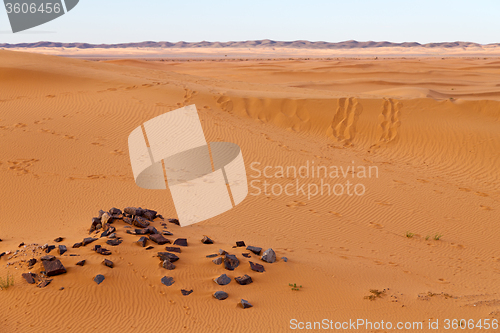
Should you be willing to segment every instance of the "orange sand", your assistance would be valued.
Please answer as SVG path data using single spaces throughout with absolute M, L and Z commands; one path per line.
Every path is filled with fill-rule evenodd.
M 196 104 L 207 140 L 234 142 L 241 147 L 250 181 L 255 174 L 250 163 L 259 162 L 261 166 L 301 166 L 310 163 L 328 166 L 377 166 L 380 176 L 367 179 L 346 178 L 367 188 L 363 196 L 252 195 L 254 188 L 244 202 L 225 214 L 184 228 L 168 224 L 169 231 L 190 241 L 173 272 L 160 268 L 154 254 L 131 243 L 139 237 L 124 234 L 123 223 L 117 224 L 124 243 L 112 249 L 113 270 L 100 264 L 104 258 L 87 248 L 73 249 L 60 259 L 68 271 L 42 290 L 26 283 L 20 274 L 28 271 L 26 265 L 7 267 L 7 255 L 0 259 L 0 277 L 13 273 L 16 285 L 0 292 L 0 332 L 285 332 L 290 330 L 290 320 L 317 321 L 326 318 L 335 321 L 355 320 L 423 322 L 425 332 L 428 320 L 463 319 L 500 319 L 500 250 L 498 245 L 500 200 L 500 61 L 496 59 L 445 59 L 437 58 L 361 60 L 149 62 L 136 60 L 98 62 L 0 50 L 0 239 L 0 252 L 17 249 L 19 243 L 57 244 L 51 240 L 61 235 L 68 247 L 83 238 L 97 210 L 133 206 L 153 208 L 166 217 L 176 217 L 169 191 L 144 190 L 135 186 L 128 156 L 127 139 L 130 132 L 146 120 L 184 105 Z M 266 273 L 252 272 L 246 263 L 229 273 L 204 256 L 222 248 L 239 255 L 243 250 L 230 248 L 238 240 L 267 249 L 272 246 L 279 258 L 286 256 L 290 261 L 265 264 Z M 248 274 L 255 280 L 252 285 L 219 287 L 211 280 L 224 272 L 233 277 Z M 385 295 L 374 301 L 365 299 L 370 289 L 387 290 Z M 224 301 L 216 301 L 210 294 L 223 289 L 231 295 Z M 169 288 L 159 282 L 163 275 L 173 276 L 177 282 Z M 244 310 L 236 305 L 242 297 L 255 306 Z M 271 178 L 270 183 L 285 185 L 296 179 Z M 99 287 L 91 280 L 97 273 L 107 276 Z M 296 177 L 306 187 L 320 179 Z M 204 234 L 215 240 L 215 245 L 200 244 Z M 301 291 L 292 291 L 288 283 L 302 284 Z M 190 296 L 181 296 L 180 289 L 195 289 Z M 84 267 L 74 266 L 81 258 L 88 261 Z M 432 239 L 437 232 L 444 236 L 439 240 Z M 404 237 L 407 231 L 416 234 L 411 238 Z

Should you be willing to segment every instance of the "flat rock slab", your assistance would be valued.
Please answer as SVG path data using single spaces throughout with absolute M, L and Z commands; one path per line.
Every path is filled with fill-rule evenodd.
M 58 246 L 59 250 L 59 254 L 62 255 L 67 251 L 67 247 L 64 245 L 60 245 Z
M 105 259 L 102 263 L 106 266 L 112 268 L 114 267 L 114 263 L 111 261 L 107 259 Z
M 248 253 L 242 253 L 243 256 L 247 258 L 251 258 L 251 255 Z
M 263 254 L 261 258 L 264 261 L 270 263 L 274 263 L 276 260 L 276 255 L 273 249 L 272 248 L 268 248 Z
M 163 261 L 168 259 L 170 262 L 174 262 L 180 259 L 179 258 L 177 255 L 176 255 L 172 253 L 166 252 L 158 252 L 158 254 L 157 256 Z
M 219 285 L 226 285 L 230 283 L 231 281 L 231 280 L 226 274 L 222 274 L 222 275 L 214 279 L 215 280 L 213 281 Z
M 74 248 L 78 248 L 82 246 L 83 245 L 82 242 L 77 242 L 79 243 L 75 243 L 72 247 Z
M 161 283 L 167 286 L 170 286 L 174 284 L 175 282 L 173 278 L 171 277 L 164 276 L 161 280 Z
M 97 240 L 99 238 L 95 238 L 89 237 L 87 238 L 85 238 L 82 242 L 81 244 L 84 246 L 85 246 Z
M 175 245 L 182 246 L 186 246 L 184 247 L 188 246 L 187 239 L 183 238 L 179 238 L 175 240 L 173 244 Z
M 244 309 L 249 308 L 254 306 L 247 301 L 248 300 L 241 299 L 241 302 L 240 302 L 242 306 Z
M 43 288 L 47 286 L 51 283 L 52 279 L 48 279 L 44 280 L 37 285 L 39 288 Z
M 163 230 L 165 231 L 162 232 L 163 235 L 171 236 L 174 234 L 168 231 Z
M 43 256 L 39 259 L 42 261 L 51 261 L 55 259 L 55 256 L 51 255 L 47 255 Z
M 96 275 L 94 278 L 94 283 L 95 281 L 98 285 L 102 283 L 105 279 L 105 277 L 103 275 L 99 274 L 100 275 Z
M 55 239 L 54 238 L 54 242 L 59 242 L 63 241 L 64 238 L 63 237 L 59 237 Z
M 164 245 L 165 244 L 170 243 L 170 241 L 162 236 L 161 234 L 151 234 L 149 237 L 149 239 L 156 243 L 160 245 Z
M 178 225 L 180 225 L 180 223 L 178 219 L 173 219 L 169 218 L 168 221 L 168 222 Z
M 249 261 L 250 265 L 250 266 L 253 271 L 260 272 L 264 272 L 265 270 L 264 266 L 260 264 L 256 263 L 253 263 L 251 260 L 250 263 Z
M 106 244 L 113 246 L 117 246 L 121 244 L 122 242 L 122 240 L 118 239 L 108 239 L 106 242 Z
M 219 255 L 217 254 L 211 254 L 206 256 L 208 258 L 218 257 L 217 256 Z
M 193 291 L 194 290 L 189 290 L 181 289 L 181 291 L 182 295 L 186 296 L 190 295 Z
M 216 291 L 213 295 L 213 297 L 219 300 L 223 300 L 227 299 L 229 295 L 226 292 L 222 291 Z
M 78 262 L 75 264 L 79 266 L 84 266 L 86 261 L 87 260 L 82 260 Z
M 150 250 L 155 248 L 153 246 L 149 246 L 145 248 L 147 249 L 145 250 Z
M 243 285 L 247 285 L 252 283 L 253 281 L 251 277 L 245 274 L 244 276 L 236 277 L 235 280 L 238 284 Z
M 243 241 L 237 241 L 236 243 L 236 247 L 245 247 L 245 242 Z
M 53 259 L 55 260 L 43 260 L 42 263 L 44 267 L 47 276 L 53 276 L 62 274 L 66 273 L 66 269 L 58 259 Z
M 226 254 L 224 258 L 224 265 L 227 270 L 233 270 L 239 266 L 239 262 L 238 258 L 234 255 L 228 254 Z
M 178 247 L 170 247 L 168 246 L 164 249 L 166 249 L 166 251 L 172 252 L 181 253 L 181 249 Z
M 257 255 L 261 255 L 260 254 L 262 250 L 262 248 L 253 246 L 247 246 L 246 250 L 250 251 Z
M 33 273 L 23 273 L 22 276 L 26 281 L 27 283 L 31 284 L 35 284 L 35 280 L 37 277 L 37 275 Z

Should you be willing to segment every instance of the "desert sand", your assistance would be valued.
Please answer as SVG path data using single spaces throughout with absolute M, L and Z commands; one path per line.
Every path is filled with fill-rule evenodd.
M 63 237 L 69 252 L 57 256 L 68 270 L 42 289 L 27 283 L 20 275 L 29 271 L 26 263 L 5 255 L 0 260 L 0 278 L 12 273 L 14 285 L 0 292 L 0 332 L 290 332 L 290 321 L 311 322 L 326 319 L 338 322 L 361 319 L 382 322 L 421 322 L 426 332 L 429 320 L 439 321 L 441 333 L 446 319 L 500 320 L 500 221 L 500 60 L 496 58 L 425 58 L 234 61 L 147 61 L 134 59 L 94 61 L 4 50 L 0 52 L 0 252 L 16 251 L 20 243 L 54 244 L 55 237 Z M 116 221 L 117 233 L 124 243 L 112 248 L 113 269 L 100 264 L 104 258 L 88 246 L 73 250 L 72 245 L 87 236 L 91 220 L 101 208 L 136 206 L 155 209 L 166 218 L 177 217 L 169 191 L 139 189 L 134 182 L 126 143 L 129 133 L 146 120 L 191 103 L 197 107 L 207 141 L 228 141 L 241 146 L 249 181 L 259 188 L 265 179 L 277 188 L 298 182 L 306 188 L 322 182 L 363 184 L 363 195 L 327 195 L 259 193 L 251 186 L 249 196 L 231 211 L 185 228 L 167 222 L 172 235 L 189 239 L 175 270 L 167 271 L 159 265 L 155 254 L 161 247 L 148 251 L 134 243 L 140 236 L 125 234 L 124 223 Z M 337 179 L 275 174 L 280 167 L 314 166 L 356 167 Z M 265 273 L 252 272 L 243 256 L 244 248 L 231 248 L 242 239 L 247 244 L 275 250 L 279 261 L 269 265 L 254 255 L 251 260 L 265 265 Z M 234 271 L 228 271 L 204 257 L 221 249 L 237 255 L 243 263 Z M 212 280 L 224 272 L 231 278 L 247 274 L 255 281 L 249 285 L 217 286 Z M 361 177 L 361 168 L 377 167 L 377 176 Z M 217 290 L 227 291 L 229 298 L 220 302 L 211 296 Z M 159 281 L 165 275 L 173 276 L 176 283 L 168 288 Z M 246 310 L 237 305 L 242 297 L 254 305 Z M 212 246 L 199 242 L 205 234 L 216 242 Z M 102 273 L 107 279 L 98 286 L 92 279 Z M 179 289 L 194 289 L 190 296 L 183 296 Z M 384 292 L 370 301 L 371 290 Z M 299 291 L 291 290 L 289 282 L 302 286 Z M 88 262 L 82 267 L 74 265 L 83 258 Z M 38 262 L 31 271 L 38 273 L 42 268 Z M 267 165 L 268 178 L 260 174 Z

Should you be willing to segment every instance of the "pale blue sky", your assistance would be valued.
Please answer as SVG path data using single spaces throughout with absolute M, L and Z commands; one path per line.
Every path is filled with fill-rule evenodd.
M 471 41 L 485 44 L 500 42 L 500 0 L 385 0 L 373 1 L 365 0 L 323 1 L 317 0 L 301 1 L 255 0 L 251 1 L 235 0 L 189 1 L 151 0 L 147 1 L 117 0 L 80 0 L 79 4 L 67 14 L 53 21 L 24 32 L 12 34 L 5 9 L 0 8 L 0 43 L 11 43 L 45 41 L 102 43 L 111 43 L 151 41 L 220 41 L 265 39 L 282 40 L 302 40 L 335 42 L 353 39 L 360 41 L 372 40 L 397 42 L 416 41 L 421 43 L 449 41 Z

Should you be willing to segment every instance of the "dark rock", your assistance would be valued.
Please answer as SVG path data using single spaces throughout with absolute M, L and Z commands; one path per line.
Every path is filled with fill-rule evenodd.
M 243 241 L 237 241 L 236 243 L 236 247 L 245 247 L 245 242 Z
M 270 248 L 269 247 L 263 254 L 261 258 L 264 261 L 270 263 L 274 263 L 276 260 L 276 255 L 274 251 Z
M 181 253 L 181 249 L 178 247 L 168 247 L 168 246 L 164 249 L 167 251 L 172 252 Z
M 167 286 L 171 286 L 175 282 L 172 277 L 169 277 L 165 276 L 161 279 L 161 283 Z
M 42 288 L 46 287 L 47 286 L 51 283 L 52 279 L 48 279 L 41 281 L 37 286 L 37 287 Z
M 219 255 L 217 254 L 211 254 L 206 256 L 208 258 L 218 257 L 217 256 Z
M 131 233 L 137 235 L 144 235 L 149 234 L 149 230 L 147 229 L 136 229 L 129 233 Z M 130 232 L 128 231 L 127 231 L 128 233 Z
M 251 258 L 251 255 L 248 253 L 242 253 L 243 256 L 247 258 Z
M 180 223 L 178 219 L 170 219 L 169 217 L 168 222 L 178 225 L 180 225 Z
M 219 253 L 220 255 L 224 255 L 228 253 L 224 250 L 220 249 L 219 248 Z
M 60 245 L 58 246 L 59 250 L 59 254 L 62 255 L 67 251 L 67 247 L 64 245 Z
M 160 234 L 160 232 L 154 227 L 150 225 L 151 226 L 149 226 L 144 230 L 148 230 L 146 231 L 150 234 Z
M 37 275 L 33 273 L 29 272 L 30 273 L 23 273 L 22 276 L 26 281 L 27 283 L 31 284 L 35 284 L 36 281 L 35 280 L 37 277 Z
M 127 226 L 129 225 L 122 227 L 124 228 L 131 228 L 131 226 Z
M 238 258 L 235 255 L 227 254 L 224 257 L 224 265 L 227 270 L 233 270 L 237 267 L 239 266 L 239 262 Z
M 130 207 L 126 207 L 124 210 L 125 213 L 133 216 L 142 215 L 143 215 L 144 211 L 142 208 Z
M 113 254 L 107 249 L 100 247 L 96 249 L 96 252 L 102 255 L 109 255 Z
M 60 243 L 59 242 L 63 241 L 64 238 L 60 237 L 59 237 L 55 239 L 54 238 L 54 242 Z
M 101 209 L 100 211 L 99 209 L 99 213 L 97 218 L 100 219 L 101 219 L 104 213 L 107 213 L 105 211 Z
M 241 304 L 244 309 L 249 308 L 254 306 L 252 305 L 247 301 L 243 299 L 241 299 Z
M 53 276 L 62 274 L 66 273 L 66 269 L 58 259 L 53 259 L 55 260 L 42 260 L 42 263 L 44 267 L 47 276 Z
M 111 261 L 107 259 L 103 259 L 105 260 L 101 263 L 108 267 L 112 268 L 114 267 L 114 263 Z
M 3 253 L 0 253 L 0 258 L 1 258 L 5 255 L 7 254 L 5 252 L 1 252 Z
M 56 248 L 55 245 L 49 245 L 45 250 L 46 253 L 49 253 Z
M 91 227 L 93 227 L 95 229 L 98 224 L 101 224 L 101 218 L 94 217 L 93 219 L 92 217 L 92 223 Z
M 289 261 L 288 260 L 288 258 L 286 257 L 281 257 L 281 259 L 285 262 Z
M 252 278 L 249 276 L 245 274 L 244 276 L 236 277 L 235 280 L 238 284 L 243 285 L 247 285 L 253 282 Z
M 80 256 L 76 254 L 71 254 L 68 256 L 73 256 L 71 257 L 76 256 Z
M 190 295 L 193 291 L 194 290 L 189 290 L 181 289 L 181 291 L 182 295 L 186 296 Z
M 97 251 L 100 247 L 101 249 L 101 245 L 97 244 L 96 244 L 92 250 L 95 251 Z
M 78 262 L 75 264 L 79 266 L 84 266 L 84 265 L 86 261 L 87 260 L 82 260 Z
M 35 265 L 37 261 L 37 259 L 33 258 L 31 259 L 29 259 L 28 262 L 28 266 L 30 267 Z
M 182 246 L 188 246 L 187 239 L 183 238 L 179 238 L 175 240 L 173 244 L 175 245 Z
M 114 239 L 118 237 L 117 236 L 116 233 L 113 233 L 109 235 L 108 238 Z
M 141 228 L 145 228 L 149 226 L 150 222 L 146 219 L 140 216 L 135 216 L 134 220 L 133 221 L 133 225 L 134 225 Z
M 105 277 L 103 275 L 99 274 L 100 275 L 96 275 L 94 278 L 94 283 L 95 281 L 98 285 L 102 283 L 105 279 Z
M 116 228 L 112 226 L 109 226 L 101 235 L 100 237 L 106 237 L 111 234 L 115 232 L 116 230 Z
M 133 223 L 133 219 L 129 217 L 125 216 L 124 215 L 123 220 L 124 222 L 132 225 Z
M 213 244 L 213 241 L 208 237 L 206 236 L 205 235 L 201 241 L 202 243 L 207 244 Z
M 164 220 L 164 217 L 162 215 L 158 214 L 157 215 L 156 217 L 162 219 L 160 220 Z
M 163 235 L 171 236 L 174 234 L 168 231 L 163 230 L 165 231 L 162 232 Z
M 149 246 L 145 248 L 147 249 L 145 250 L 150 250 L 155 248 L 153 246 Z
M 162 262 L 162 267 L 168 270 L 172 270 L 175 269 L 176 266 L 168 259 L 167 259 Z
M 95 229 L 100 230 L 102 228 L 102 224 L 100 223 L 96 225 Z
M 122 215 L 124 214 L 112 214 L 111 216 L 113 220 L 118 220 L 118 219 L 122 220 L 124 216 Z
M 115 209 L 114 207 L 110 209 L 109 212 L 112 215 L 117 215 L 122 214 L 122 211 L 120 209 L 116 208 Z
M 147 209 L 142 215 L 144 217 L 150 221 L 153 221 L 155 218 L 157 214 L 157 212 L 152 210 Z
M 166 252 L 158 252 L 157 256 L 163 261 L 168 259 L 169 260 L 172 262 L 179 260 L 179 257 L 176 255 L 172 253 Z
M 226 274 L 222 274 L 222 275 L 214 279 L 215 280 L 213 281 L 219 285 L 226 285 L 230 283 L 231 281 L 231 280 Z
M 42 256 L 40 259 L 40 260 L 45 261 L 51 261 L 55 259 L 56 257 L 52 255 L 44 255 L 46 256 Z
M 251 246 L 247 246 L 246 250 L 248 250 L 252 252 L 257 255 L 261 255 L 260 254 L 262 250 L 262 248 L 258 247 Z
M 73 246 L 73 248 L 78 248 L 82 246 L 82 242 L 77 242 L 79 243 L 75 243 Z
M 250 261 L 250 266 L 253 271 L 262 272 L 266 271 L 265 270 L 264 266 L 257 263 L 252 263 L 254 262 Z
M 122 242 L 122 240 L 118 239 L 108 239 L 106 242 L 106 244 L 113 246 L 116 246 L 121 244 Z
M 218 265 L 222 264 L 223 260 L 222 257 L 219 257 L 217 258 L 213 260 L 212 259 L 213 263 L 215 263 L 217 265 Z
M 149 239 L 156 243 L 160 245 L 164 245 L 165 244 L 170 243 L 170 241 L 162 236 L 161 234 L 150 234 L 149 237 Z
M 61 291 L 65 289 L 66 288 L 62 287 L 59 289 Z
M 89 238 L 86 238 L 83 240 L 81 244 L 84 246 L 85 246 L 97 240 L 97 238 L 87 237 Z
M 225 300 L 229 296 L 226 292 L 222 291 L 218 291 L 213 294 L 213 297 L 219 300 Z
M 141 238 L 137 241 L 137 245 L 138 244 L 143 247 L 145 247 L 147 242 L 147 238 L 145 237 L 139 237 Z

